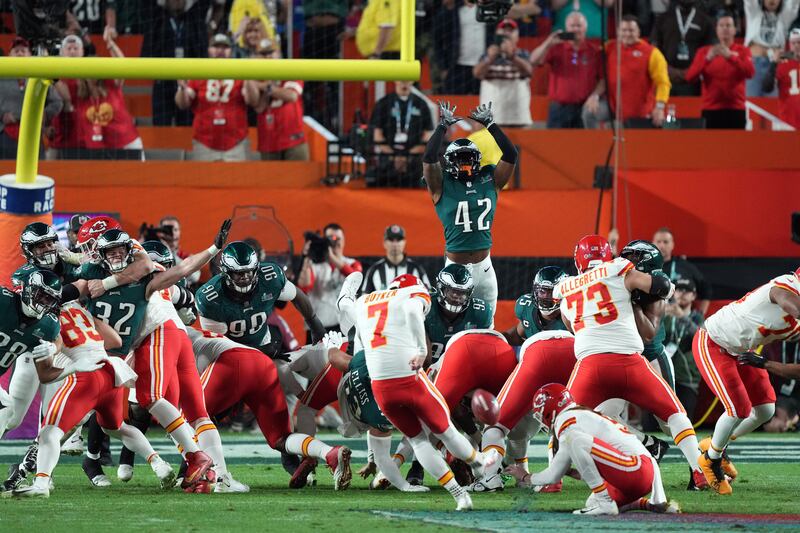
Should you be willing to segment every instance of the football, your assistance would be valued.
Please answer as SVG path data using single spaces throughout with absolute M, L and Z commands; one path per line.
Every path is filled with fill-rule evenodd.
M 476 389 L 472 395 L 471 406 L 473 413 L 478 420 L 487 425 L 493 425 L 497 422 L 499 414 L 499 406 L 494 395 L 487 391 L 482 389 Z

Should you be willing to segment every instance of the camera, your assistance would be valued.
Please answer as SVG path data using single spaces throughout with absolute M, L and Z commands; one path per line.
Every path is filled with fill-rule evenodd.
M 14 24 L 17 31 L 17 35 L 26 39 L 31 43 L 33 55 L 42 55 L 46 49 L 47 55 L 58 55 L 62 34 L 66 26 L 66 15 L 70 0 L 12 0 L 12 10 L 14 14 Z
M 561 32 L 558 36 L 560 40 L 567 41 L 574 41 L 575 39 L 575 33 L 573 32 Z
M 139 233 L 143 241 L 156 240 L 160 240 L 166 238 L 173 238 L 173 226 L 156 226 L 148 225 L 145 221 L 140 227 Z
M 513 4 L 513 0 L 478 0 L 477 7 L 476 20 L 482 23 L 495 24 L 505 17 Z
M 305 241 L 310 243 L 307 256 L 310 258 L 313 263 L 325 263 L 328 259 L 328 249 L 334 244 L 332 240 L 324 236 L 319 235 L 317 232 L 307 231 L 304 234 Z

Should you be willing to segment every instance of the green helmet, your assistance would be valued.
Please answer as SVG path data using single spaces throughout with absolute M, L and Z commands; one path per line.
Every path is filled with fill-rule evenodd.
M 59 239 L 57 234 L 53 227 L 47 224 L 40 222 L 34 222 L 26 226 L 20 236 L 20 245 L 23 253 L 28 263 L 41 268 L 52 269 L 56 267 L 59 257 L 55 245 Z M 53 243 L 53 248 L 45 251 L 37 252 L 33 249 L 42 243 Z
M 470 179 L 480 171 L 481 152 L 473 142 L 465 138 L 452 141 L 447 147 L 444 154 L 444 170 L 457 179 L 462 180 Z
M 161 265 L 168 269 L 175 265 L 175 259 L 172 250 L 162 242 L 158 240 L 149 240 L 142 243 L 143 248 L 152 261 Z
M 111 229 L 106 231 L 98 237 L 96 245 L 96 250 L 101 260 L 101 264 L 109 271 L 113 273 L 120 272 L 133 262 L 133 243 L 131 238 L 125 231 L 118 229 Z M 124 255 L 120 258 L 108 258 L 108 252 L 119 247 L 124 247 Z
M 50 313 L 58 314 L 61 301 L 62 285 L 60 278 L 50 270 L 41 269 L 32 271 L 22 285 L 21 296 L 21 305 L 23 313 L 30 318 L 41 319 L 45 314 Z
M 248 294 L 255 288 L 257 281 L 256 272 L 259 266 L 258 256 L 253 248 L 243 241 L 236 241 L 227 245 L 223 250 L 220 258 L 219 265 L 225 284 L 233 293 Z
M 538 271 L 534 278 L 532 286 L 532 298 L 539 310 L 544 313 L 551 313 L 558 309 L 560 304 L 560 300 L 553 298 L 553 291 L 556 285 L 566 278 L 567 274 L 561 267 L 555 266 L 545 266 Z
M 454 263 L 444 267 L 439 273 L 436 280 L 437 296 L 438 303 L 446 310 L 453 313 L 460 313 L 466 310 L 469 305 L 474 288 L 474 281 L 470 272 L 464 265 Z
M 634 240 L 627 244 L 621 251 L 620 256 L 628 260 L 633 263 L 636 269 L 642 272 L 649 273 L 662 270 L 664 261 L 661 252 L 655 245 L 648 241 L 642 240 Z

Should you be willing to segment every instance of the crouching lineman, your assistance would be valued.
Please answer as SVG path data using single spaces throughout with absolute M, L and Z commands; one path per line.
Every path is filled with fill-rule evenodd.
M 648 510 L 662 512 L 680 512 L 676 503 L 667 501 L 658 465 L 643 445 L 621 425 L 589 409 L 576 404 L 567 388 L 559 384 L 548 384 L 538 390 L 534 399 L 534 415 L 555 437 L 558 449 L 549 467 L 542 472 L 530 474 L 518 465 L 507 468 L 506 473 L 513 475 L 522 485 L 541 486 L 558 482 L 573 464 L 592 492 L 587 500 L 584 508 L 574 511 L 574 514 L 591 515 L 613 515 L 630 510 Z
M 457 501 L 457 510 L 468 510 L 472 508 L 470 496 L 456 481 L 453 474 L 439 453 L 433 447 L 423 429 L 423 423 L 431 434 L 443 442 L 451 453 L 476 468 L 482 468 L 483 455 L 473 449 L 468 440 L 456 430 L 450 421 L 448 409 L 440 394 L 430 382 L 422 370 L 427 354 L 424 329 L 424 319 L 430 307 L 430 297 L 427 290 L 415 276 L 404 274 L 393 280 L 388 289 L 361 296 L 356 303 L 356 324 L 359 341 L 364 348 L 373 391 L 379 407 L 393 425 L 409 438 L 417 459 Z

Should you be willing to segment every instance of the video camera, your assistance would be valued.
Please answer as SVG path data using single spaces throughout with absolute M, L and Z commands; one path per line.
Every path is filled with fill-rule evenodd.
M 310 243 L 307 256 L 310 258 L 313 263 L 325 263 L 328 259 L 328 249 L 335 244 L 330 238 L 319 235 L 319 233 L 310 231 L 306 231 L 304 234 L 305 241 Z
M 161 240 L 165 238 L 173 238 L 173 226 L 155 226 L 149 225 L 145 222 L 143 222 L 139 229 L 139 233 L 141 236 L 142 241 L 155 240 Z
M 31 50 L 34 55 L 58 55 L 61 41 L 66 24 L 66 15 L 69 5 L 69 0 L 13 0 L 12 7 L 17 35 L 26 39 L 31 43 Z
M 478 0 L 477 7 L 476 19 L 478 22 L 490 24 L 495 24 L 504 18 L 512 6 L 514 0 Z

